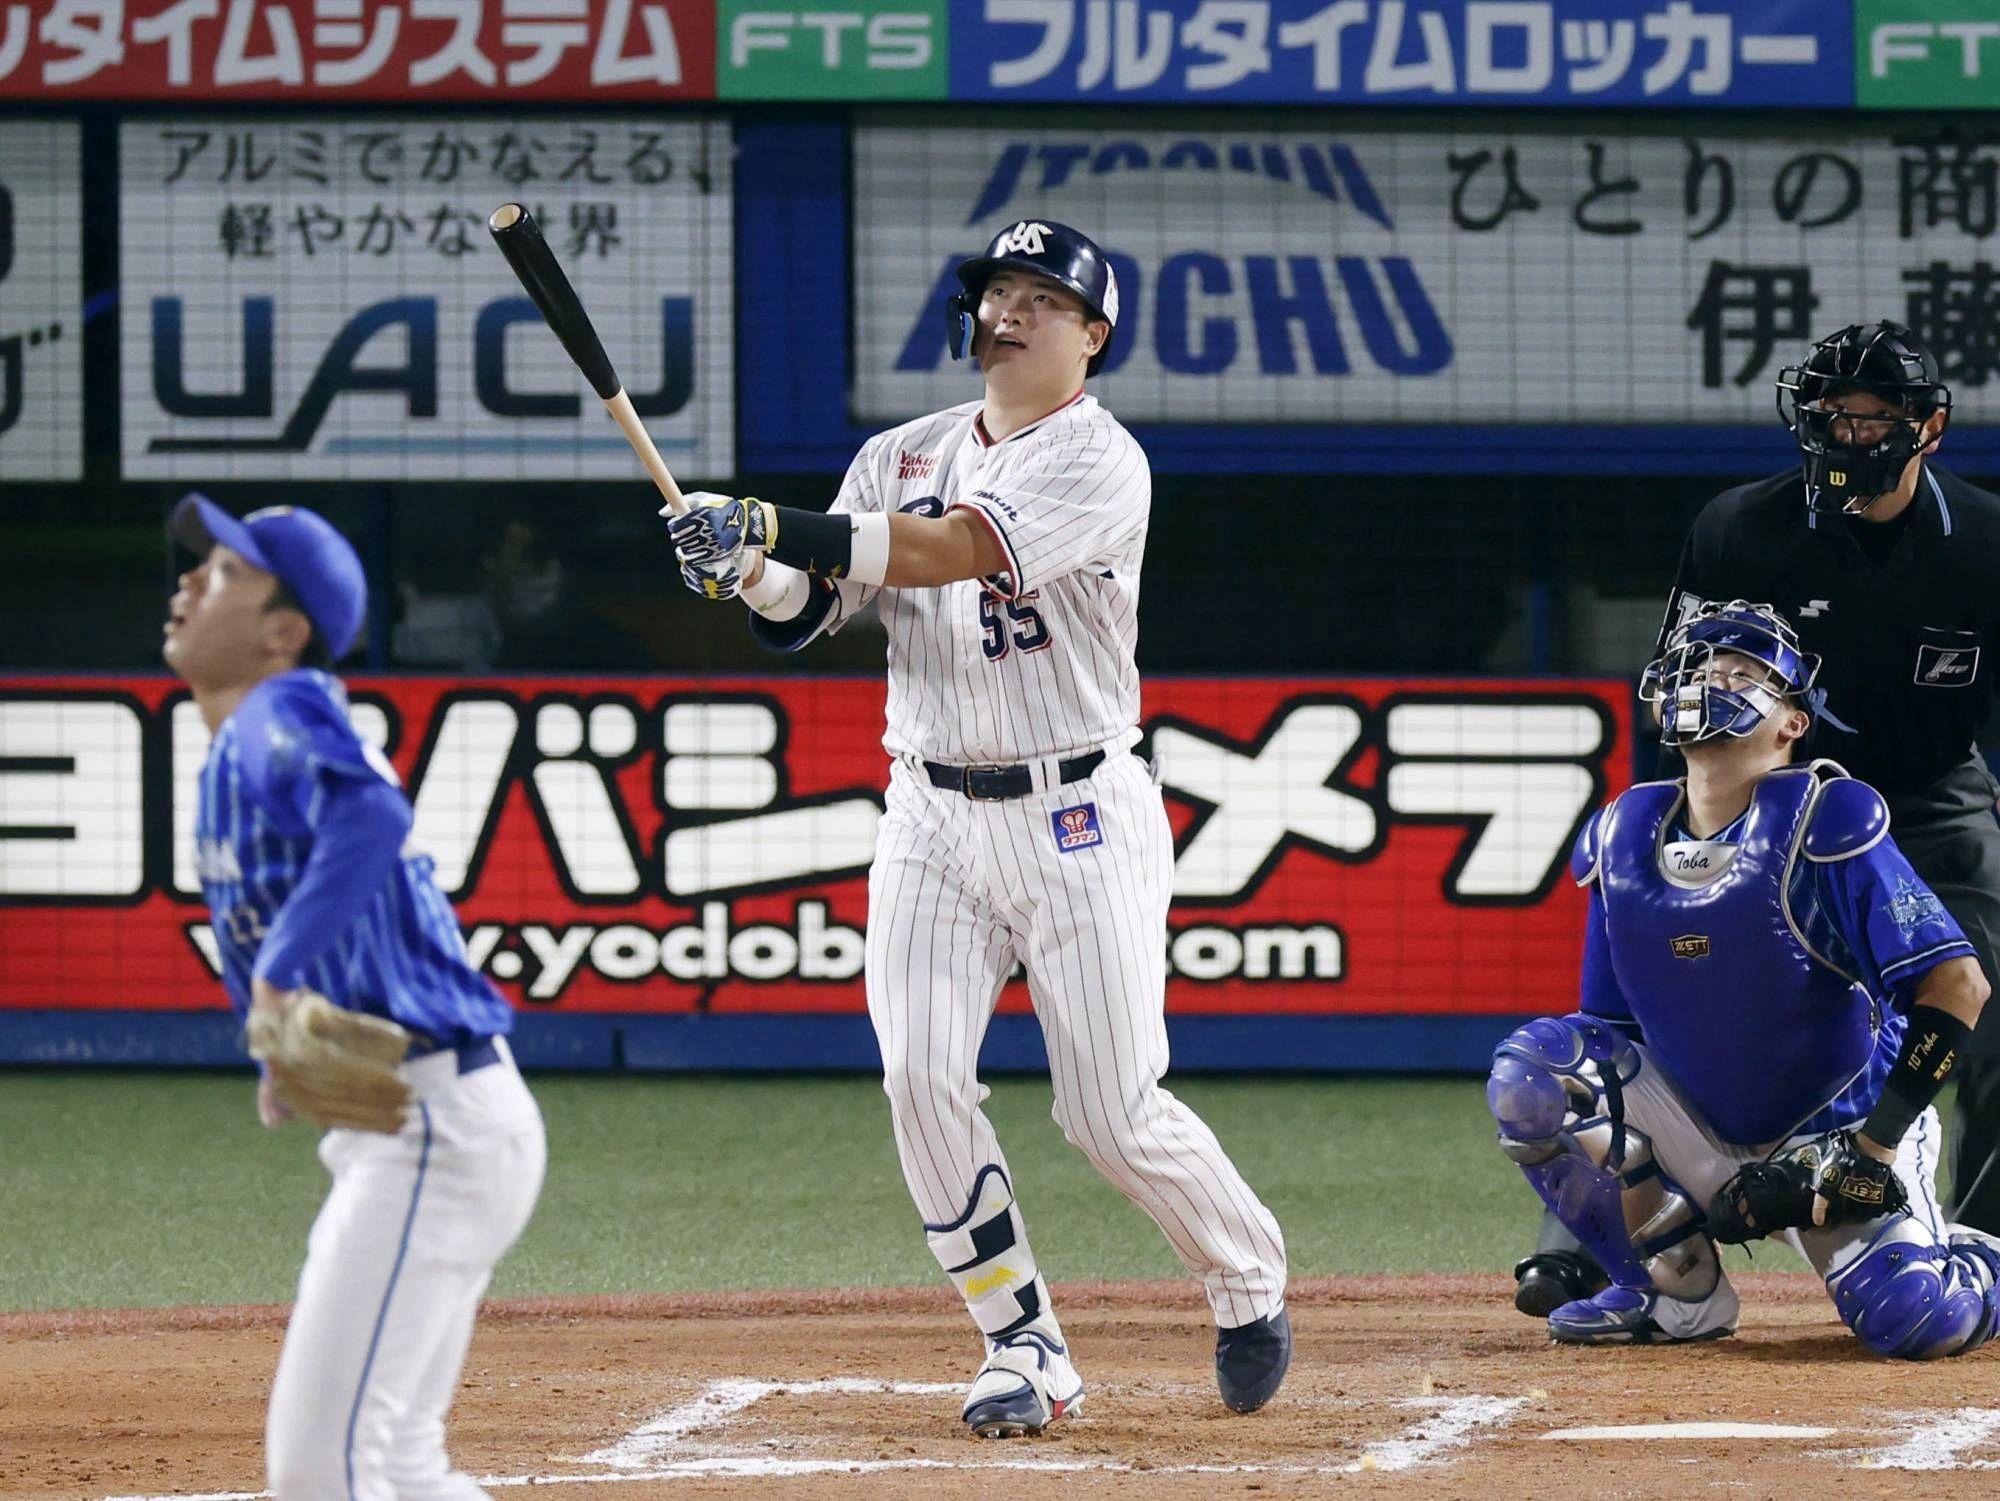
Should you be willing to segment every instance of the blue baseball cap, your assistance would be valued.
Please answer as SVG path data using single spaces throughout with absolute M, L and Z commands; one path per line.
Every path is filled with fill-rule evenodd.
M 213 544 L 225 545 L 254 566 L 278 577 L 297 599 L 336 660 L 346 654 L 358 636 L 366 611 L 367 589 L 364 571 L 355 549 L 339 531 L 313 510 L 289 506 L 266 507 L 238 520 L 200 493 L 190 493 L 177 504 L 168 523 L 172 538 L 204 557 Z

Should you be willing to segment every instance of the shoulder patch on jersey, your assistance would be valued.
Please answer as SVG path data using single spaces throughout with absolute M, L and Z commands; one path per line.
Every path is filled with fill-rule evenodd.
M 1853 857 L 1879 844 L 1889 833 L 1890 817 L 1886 802 L 1878 791 L 1868 784 L 1843 775 L 1833 777 L 1823 784 L 1811 811 L 1803 851 L 1807 858 L 1823 864 Z
M 1941 901 L 1927 886 L 1906 876 L 1899 876 L 1896 892 L 1883 910 L 1895 924 L 1905 943 L 1914 944 L 1922 930 L 1928 927 L 1949 925 L 1951 920 Z
M 1586 886 L 1597 878 L 1601 856 L 1601 824 L 1611 804 L 1590 813 L 1575 842 L 1570 861 L 1570 873 L 1577 886 Z

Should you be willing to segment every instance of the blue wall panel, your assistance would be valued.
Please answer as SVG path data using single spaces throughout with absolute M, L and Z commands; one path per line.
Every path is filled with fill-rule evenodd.
M 880 1068 L 878 1051 L 867 1018 L 848 1014 L 694 1016 L 530 1015 L 520 1015 L 511 1045 L 524 1068 L 672 1072 L 724 1070 L 753 1072 L 812 1071 L 873 1073 Z M 1485 1072 L 1494 1043 L 1525 1018 L 1494 1016 L 1201 1017 L 1171 1017 L 1168 1027 L 1176 1074 L 1251 1072 Z M 43 1012 L 0 1012 L 0 1065 L 250 1068 L 237 1024 L 221 1012 Z M 980 1059 L 985 1073 L 1043 1072 L 1048 1066 L 1039 1028 L 1033 1016 L 996 1016 Z

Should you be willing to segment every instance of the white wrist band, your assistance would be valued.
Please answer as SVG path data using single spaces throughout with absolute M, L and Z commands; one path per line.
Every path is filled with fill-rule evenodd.
M 890 555 L 890 517 L 885 512 L 867 512 L 854 516 L 851 532 L 851 549 L 848 577 L 851 581 L 868 586 L 878 586 L 884 584 Z
M 756 583 L 741 587 L 740 596 L 747 605 L 765 618 L 777 621 L 792 620 L 803 611 L 810 595 L 809 579 L 803 571 L 774 560 L 766 556 L 762 572 Z

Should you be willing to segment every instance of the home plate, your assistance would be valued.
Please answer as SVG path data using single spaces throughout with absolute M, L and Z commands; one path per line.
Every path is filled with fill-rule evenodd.
M 1653 1424 L 1582 1427 L 1549 1431 L 1540 1435 L 1541 1439 L 1575 1441 L 1629 1440 L 1786 1439 L 1819 1439 L 1831 1436 L 1839 1430 L 1823 1427 L 1730 1422 L 1669 1422 Z

